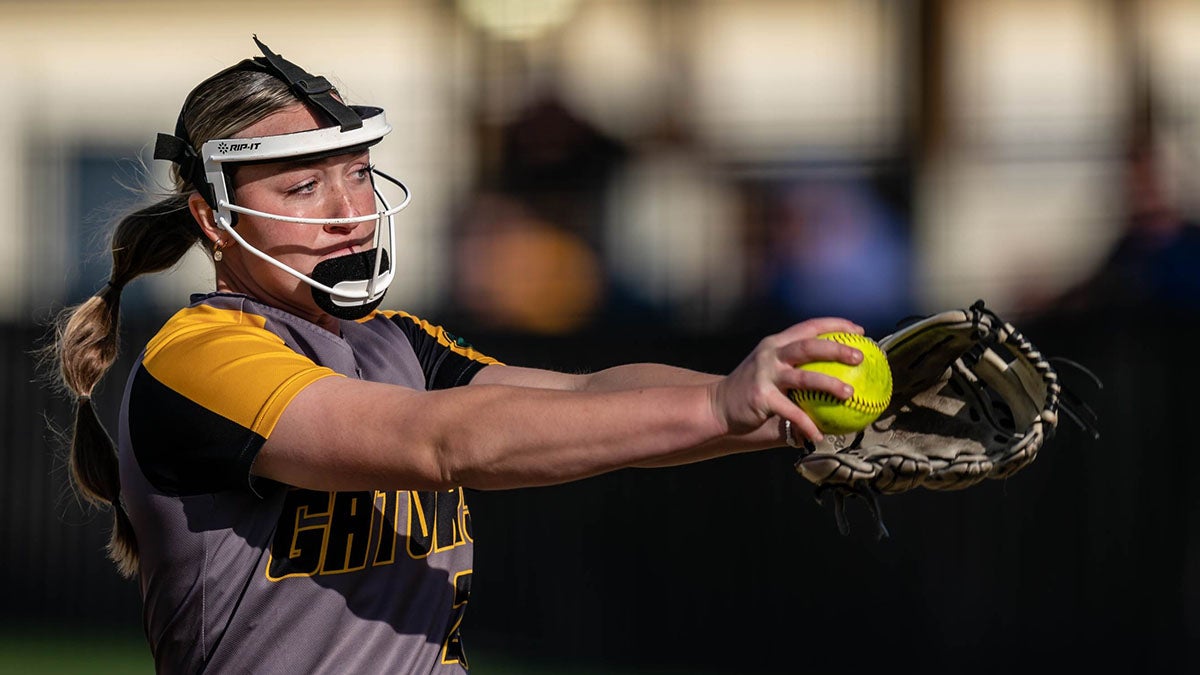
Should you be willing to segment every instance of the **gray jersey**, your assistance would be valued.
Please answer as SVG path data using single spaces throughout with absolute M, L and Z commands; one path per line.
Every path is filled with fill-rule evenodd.
M 159 672 L 352 673 L 462 673 L 467 669 L 458 631 L 470 590 L 472 546 L 470 518 L 462 490 L 327 492 L 299 489 L 251 476 L 253 461 L 290 399 L 317 378 L 345 376 L 423 390 L 465 385 L 484 365 L 495 363 L 441 329 L 401 312 L 376 312 L 359 322 L 343 322 L 341 336 L 241 295 L 215 294 L 196 298 L 193 305 L 175 315 L 149 343 L 130 376 L 122 406 L 119 436 L 122 500 L 134 525 L 140 551 L 145 628 Z M 328 415 L 338 415 L 338 401 L 328 401 Z

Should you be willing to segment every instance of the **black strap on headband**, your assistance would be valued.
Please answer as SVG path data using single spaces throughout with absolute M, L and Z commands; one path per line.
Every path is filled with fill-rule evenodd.
M 311 74 L 272 51 L 254 35 L 253 40 L 265 56 L 244 60 L 208 78 L 206 82 L 235 71 L 255 71 L 268 73 L 287 83 L 294 95 L 312 108 L 322 113 L 331 121 L 345 131 L 361 128 L 363 124 L 362 116 L 355 108 L 348 106 L 333 96 L 333 87 L 325 77 Z M 217 208 L 214 189 L 207 179 L 202 160 L 192 146 L 184 121 L 187 103 L 178 117 L 174 135 L 158 134 L 153 158 L 172 161 L 180 167 L 180 175 L 190 183 L 213 209 Z
M 333 87 L 325 77 L 311 74 L 272 51 L 254 35 L 253 40 L 265 56 L 256 58 L 255 61 L 267 66 L 269 71 L 289 84 L 294 94 L 302 100 L 316 106 L 327 114 L 331 120 L 338 124 L 343 132 L 362 127 L 362 120 L 357 113 L 332 95 Z
M 189 182 L 213 209 L 217 208 L 214 190 L 206 177 L 202 161 L 186 138 L 186 131 L 181 137 L 177 129 L 177 135 L 172 135 L 161 133 L 157 134 L 157 139 L 154 151 L 154 159 L 168 160 L 173 162 L 179 166 L 180 175 Z

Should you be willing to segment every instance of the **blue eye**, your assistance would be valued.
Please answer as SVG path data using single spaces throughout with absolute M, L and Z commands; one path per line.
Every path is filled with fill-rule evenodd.
M 314 187 L 315 189 L 316 182 L 315 180 L 311 180 L 287 191 L 288 194 L 295 194 L 303 192 L 310 192 Z

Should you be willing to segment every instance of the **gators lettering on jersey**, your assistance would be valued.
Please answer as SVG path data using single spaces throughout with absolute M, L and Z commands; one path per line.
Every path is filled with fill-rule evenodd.
M 289 402 L 308 384 L 325 377 L 352 377 L 424 390 L 464 385 L 484 366 L 496 363 L 438 327 L 401 312 L 378 311 L 357 322 L 341 321 L 341 336 L 241 295 L 214 294 L 195 298 L 192 305 L 176 314 L 148 344 L 126 385 L 119 432 L 122 496 L 139 541 L 145 627 L 159 671 L 350 672 L 461 672 L 466 669 L 458 630 L 470 589 L 472 537 L 469 513 L 462 490 L 327 492 L 298 489 L 251 476 L 252 463 Z M 337 401 L 330 401 L 329 415 L 337 415 Z

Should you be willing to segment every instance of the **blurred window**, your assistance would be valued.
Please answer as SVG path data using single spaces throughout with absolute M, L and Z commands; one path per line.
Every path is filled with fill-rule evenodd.
M 64 268 L 66 287 L 66 301 L 73 304 L 86 299 L 103 286 L 111 269 L 110 236 L 116 220 L 130 207 L 141 200 L 141 196 L 129 188 L 137 185 L 130 157 L 138 156 L 138 148 L 85 145 L 66 153 L 63 164 L 68 186 L 64 253 L 68 262 Z M 123 290 L 121 301 L 123 311 L 143 309 L 151 304 L 152 298 L 144 284 L 135 283 Z M 121 185 L 122 176 L 129 177 L 130 186 Z

